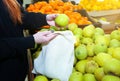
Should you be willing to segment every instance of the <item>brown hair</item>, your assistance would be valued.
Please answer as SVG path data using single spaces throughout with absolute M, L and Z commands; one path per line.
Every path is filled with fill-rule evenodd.
M 3 0 L 4 3 L 7 8 L 9 13 L 11 17 L 11 18 L 15 24 L 18 23 L 22 23 L 21 14 L 20 8 L 20 4 L 15 0 Z

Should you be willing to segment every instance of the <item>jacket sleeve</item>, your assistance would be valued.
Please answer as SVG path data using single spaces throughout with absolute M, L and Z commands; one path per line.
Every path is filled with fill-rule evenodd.
M 31 29 L 35 29 L 41 27 L 45 25 L 48 25 L 46 19 L 46 14 L 38 13 L 31 12 L 23 11 L 23 19 L 22 17 L 23 21 L 23 27 L 26 28 Z
M 23 53 L 22 52 L 29 48 L 33 48 L 35 44 L 33 36 L 28 36 L 30 37 L 23 37 L 19 38 L 21 37 L 15 38 L 0 38 L 0 53 L 1 51 L 0 56 L 0 61 L 4 60 L 8 58 L 13 58 L 17 56 L 18 52 L 20 52 L 20 54 L 25 54 Z
M 35 29 L 45 25 L 49 25 L 48 24 L 46 20 L 46 14 L 38 13 L 31 12 L 27 12 L 22 6 L 23 4 L 23 0 L 17 0 L 21 6 L 22 17 L 23 23 L 23 27 L 29 29 Z

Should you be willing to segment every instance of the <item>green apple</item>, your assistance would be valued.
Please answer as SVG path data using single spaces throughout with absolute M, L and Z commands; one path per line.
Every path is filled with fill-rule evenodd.
M 90 61 L 88 60 L 93 60 L 93 56 L 89 56 L 85 59 L 87 60 Z
M 111 39 L 109 45 L 109 47 L 120 47 L 120 41 L 116 39 Z
M 59 31 L 64 31 L 68 29 L 65 27 L 59 27 Z
M 95 40 L 95 44 L 106 44 L 108 47 L 108 42 L 106 37 L 101 35 L 98 35 Z
M 98 43 L 99 44 L 95 44 L 94 48 L 94 52 L 97 56 L 97 54 L 103 52 L 107 52 L 107 45 L 106 44 L 102 44 Z
M 82 39 L 83 35 L 82 37 L 82 33 L 77 33 L 79 34 L 75 34 L 73 35 L 80 39 Z
M 110 75 L 105 75 L 102 79 L 101 81 L 120 81 L 120 78 L 118 76 Z
M 33 57 L 33 59 L 35 59 L 39 56 L 41 51 L 37 50 L 39 51 L 37 51 L 32 55 Z
M 94 75 L 95 74 L 87 73 L 83 75 L 83 79 L 85 80 L 82 81 L 97 81 Z
M 37 75 L 34 79 L 34 81 L 48 81 L 47 77 L 42 75 Z
M 99 66 L 103 66 L 105 63 L 105 62 L 110 60 L 111 58 L 112 60 L 112 56 L 110 54 L 104 53 L 98 53 L 97 55 L 93 57 L 93 61 L 94 59 L 95 63 L 96 61 Z
M 75 69 L 80 72 L 83 73 L 85 73 L 85 68 L 86 62 L 89 60 L 81 60 L 77 62 L 75 66 Z
M 120 47 L 116 47 L 118 48 L 114 48 L 112 55 L 113 57 L 119 60 L 120 60 Z
M 112 55 L 115 48 L 113 47 L 108 47 L 107 53 L 111 55 Z
M 111 37 L 111 39 L 115 39 L 120 40 L 120 31 L 119 30 L 115 30 L 113 31 L 112 31 L 110 35 Z
M 58 27 L 54 26 L 50 26 L 49 30 L 58 31 L 59 30 Z
M 88 45 L 87 43 L 86 49 L 87 47 L 88 55 L 89 56 L 94 56 L 95 55 L 94 52 L 94 48 L 95 44 L 93 43 L 89 43 Z
M 78 71 L 74 68 L 76 67 L 73 67 L 72 71 L 73 72 L 71 73 L 76 72 Z
M 102 35 L 106 34 L 105 33 L 103 29 L 98 27 L 95 28 L 95 33 Z
M 78 58 L 74 57 L 74 65 L 77 63 L 77 59 Z
M 104 63 L 103 68 L 105 73 L 108 74 L 113 74 L 119 76 L 120 76 L 120 61 L 117 59 L 113 58 L 111 59 L 110 59 Z
M 74 35 L 82 35 L 83 30 L 80 28 L 75 28 L 73 32 Z
M 74 35 L 75 42 L 74 45 L 76 47 L 80 45 L 81 44 L 80 39 L 80 35 Z
M 107 40 L 111 40 L 110 34 L 104 34 L 104 36 L 105 36 Z
M 78 28 L 78 25 L 75 23 L 72 23 L 68 24 L 68 30 L 71 30 L 72 32 L 76 29 L 74 28 Z
M 104 37 L 105 37 L 107 46 L 109 46 L 110 40 L 111 40 L 110 35 L 111 34 L 105 34 Z
M 61 81 L 58 79 L 54 78 L 50 81 Z
M 93 36 L 95 31 L 95 27 L 92 25 L 87 25 L 89 26 L 85 26 L 83 29 L 83 35 L 84 37 L 88 37 L 92 38 L 92 36 Z
M 78 60 L 81 60 L 86 58 L 87 56 L 87 50 L 85 45 L 82 44 L 80 45 L 79 46 L 75 48 L 75 55 Z
M 55 18 L 55 22 L 58 26 L 62 27 L 66 27 L 69 23 L 69 17 L 65 14 L 60 14 Z
M 95 77 L 97 81 L 101 81 L 102 79 L 105 75 L 104 71 L 102 67 L 95 69 L 94 74 Z
M 88 60 L 85 66 L 85 71 L 88 73 L 94 73 L 95 69 L 97 69 L 99 67 L 97 63 L 93 60 L 89 60 L 89 62 Z
M 39 32 L 47 31 L 50 29 L 46 29 L 44 28 L 38 31 L 41 31 Z
M 83 37 L 81 40 L 81 43 L 86 45 L 90 43 L 94 43 L 93 42 L 92 38 L 87 37 Z
M 103 36 L 103 35 L 96 33 L 94 33 L 94 36 L 93 34 L 92 38 L 95 42 L 96 37 L 97 39 L 98 37 L 99 36 Z
M 73 72 L 70 76 L 69 81 L 83 81 L 83 74 L 80 72 Z

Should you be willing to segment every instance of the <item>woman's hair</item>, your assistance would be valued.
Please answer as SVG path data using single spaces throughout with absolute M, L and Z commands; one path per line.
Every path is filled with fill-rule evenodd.
M 15 24 L 20 23 L 22 23 L 21 15 L 22 16 L 21 14 L 20 5 L 16 0 L 3 0 L 4 4 L 7 8 L 11 18 Z

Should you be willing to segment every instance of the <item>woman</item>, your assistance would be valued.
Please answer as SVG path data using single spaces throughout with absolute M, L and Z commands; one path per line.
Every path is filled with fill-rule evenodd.
M 47 15 L 39 13 L 29 13 L 24 11 L 21 7 L 19 3 L 20 3 L 20 0 L 0 0 L 0 81 L 24 81 L 27 73 L 28 71 L 27 53 L 26 49 L 27 50 L 29 48 L 34 48 L 35 44 L 36 43 L 40 44 L 43 43 L 47 43 L 51 40 L 57 36 L 57 35 L 51 32 L 52 31 L 42 32 L 44 33 L 39 32 L 34 34 L 34 35 L 26 37 L 24 37 L 23 33 L 23 29 L 32 29 L 43 26 L 43 25 L 47 25 L 52 22 L 54 25 L 54 22 L 53 21 L 56 16 L 55 14 Z

